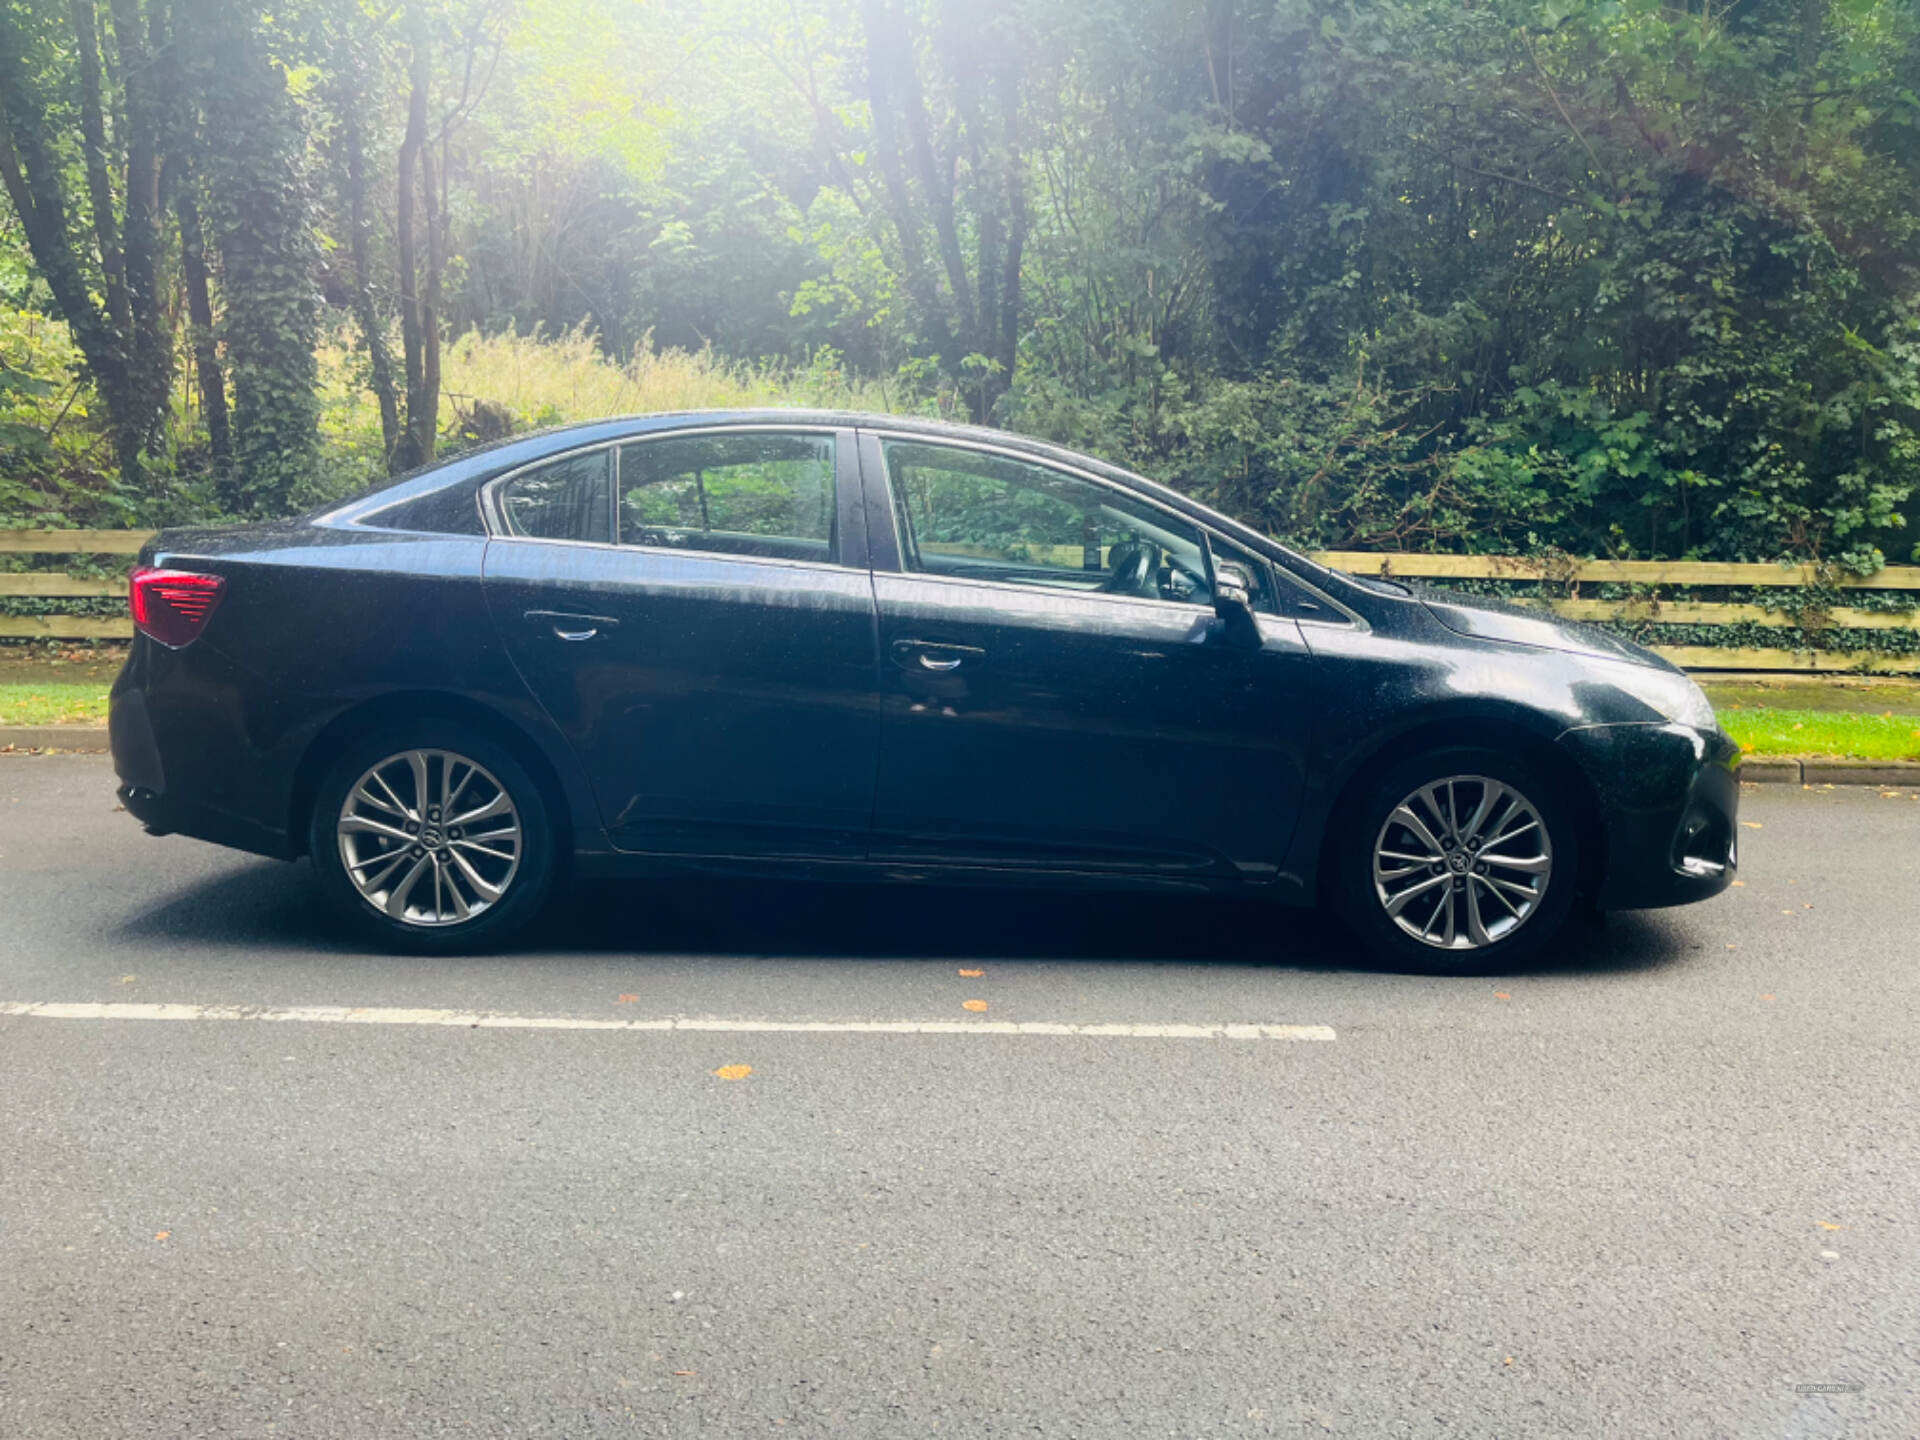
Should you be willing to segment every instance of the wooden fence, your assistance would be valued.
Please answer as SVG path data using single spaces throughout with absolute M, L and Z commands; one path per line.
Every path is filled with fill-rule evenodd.
M 1812 583 L 1810 571 L 1773 564 L 1591 560 L 1560 565 L 1507 557 L 1323 552 L 1320 561 L 1359 574 L 1417 578 L 1549 581 L 1571 586 L 1617 584 L 1645 587 L 1793 587 Z M 1554 612 L 1573 619 L 1707 625 L 1755 624 L 1779 629 L 1782 644 L 1776 647 L 1655 646 L 1661 653 L 1689 670 L 1838 672 L 1861 668 L 1920 674 L 1920 654 L 1861 654 L 1804 648 L 1804 635 L 1789 616 L 1754 604 L 1708 603 L 1641 598 L 1622 600 L 1567 598 L 1538 601 Z M 133 555 L 152 532 L 123 530 L 0 530 L 0 554 Z M 124 617 L 0 616 L 0 637 L 128 638 L 132 626 Z M 0 574 L 0 597 L 83 598 L 123 595 L 125 581 L 73 577 L 59 572 Z M 1825 624 L 1838 631 L 1920 630 L 1920 612 L 1898 613 L 1836 605 L 1825 613 Z M 1843 588 L 1920 592 L 1920 566 L 1887 567 L 1866 580 L 1849 577 L 1834 583 Z

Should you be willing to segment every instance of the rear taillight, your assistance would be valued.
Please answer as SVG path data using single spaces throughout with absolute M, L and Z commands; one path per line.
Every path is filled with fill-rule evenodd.
M 133 623 L 141 631 L 168 648 L 178 649 L 190 643 L 199 636 L 222 596 L 225 582 L 222 576 L 178 570 L 141 567 L 130 573 L 129 600 Z

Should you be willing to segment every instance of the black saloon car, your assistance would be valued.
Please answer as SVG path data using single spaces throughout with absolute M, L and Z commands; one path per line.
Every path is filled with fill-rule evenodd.
M 1001 433 L 889 417 L 785 411 L 661 415 L 553 430 L 477 451 L 293 522 L 165 532 L 145 549 L 130 584 L 137 639 L 112 695 L 111 736 L 124 806 L 148 826 L 286 859 L 310 854 L 324 888 L 374 937 L 416 951 L 500 944 L 534 920 L 566 877 L 719 869 L 862 878 L 1115 885 L 1226 892 L 1297 906 L 1328 900 L 1371 949 L 1400 966 L 1469 972 L 1540 956 L 1573 909 L 1667 906 L 1717 894 L 1735 873 L 1738 754 L 1694 682 L 1645 649 L 1547 616 L 1332 571 L 1175 492 L 1093 460 Z

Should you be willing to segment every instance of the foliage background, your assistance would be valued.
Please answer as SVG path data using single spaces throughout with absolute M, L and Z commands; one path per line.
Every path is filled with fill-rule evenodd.
M 234 0 L 0 0 L 0 84 L 13 153 L 39 133 L 68 201 L 63 227 L 109 330 L 114 263 L 98 218 L 135 234 L 140 116 L 163 121 L 156 254 L 159 400 L 117 421 L 17 204 L 0 206 L 0 525 L 131 524 L 283 512 L 362 485 L 405 458 L 376 395 L 384 365 L 403 427 L 418 404 L 442 452 L 513 428 L 643 409 L 790 401 L 945 413 L 1053 438 L 1165 479 L 1302 545 L 1733 559 L 1813 557 L 1859 572 L 1920 558 L 1911 500 L 1920 475 L 1920 20 L 1913 0 L 1445 0 L 403 0 L 298 0 L 268 13 Z M 181 193 L 195 199 L 208 235 L 212 402 L 194 349 Z M 105 190 L 90 183 L 81 13 L 101 26 Z M 429 306 L 439 385 L 415 393 L 407 308 Z M 151 85 L 105 39 L 120 20 L 151 39 Z M 232 405 L 232 443 L 215 446 L 209 405 Z M 403 192 L 416 213 L 411 264 L 399 235 Z M 416 100 L 423 142 L 402 165 Z

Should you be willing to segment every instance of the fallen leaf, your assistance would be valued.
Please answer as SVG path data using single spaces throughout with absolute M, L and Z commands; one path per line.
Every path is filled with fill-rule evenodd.
M 156 1233 L 154 1237 L 155 1241 L 167 1241 L 170 1237 L 170 1231 L 163 1230 Z
M 638 1002 L 639 996 L 635 994 L 630 994 L 624 993 L 617 996 L 616 1004 L 628 1004 Z
M 987 1001 L 976 999 L 970 999 L 963 1002 L 963 1008 L 972 1012 L 985 1012 L 990 1008 Z
M 1839 1231 L 1847 1229 L 1848 1227 L 1836 1223 L 1821 1221 L 1816 1222 L 1823 1230 L 1832 1231 Z
M 1509 992 L 1494 992 L 1494 998 L 1503 1001 L 1508 1000 L 1512 997 Z
M 745 1078 L 752 1073 L 752 1067 L 745 1064 L 729 1064 L 712 1072 L 715 1076 L 724 1080 L 736 1080 Z
M 1746 828 L 1758 829 L 1763 828 L 1763 824 L 1760 822 L 1745 821 L 1740 823 Z
M 1773 1002 L 1777 999 L 1773 993 L 1762 993 L 1759 997 L 1762 1001 L 1769 1002 Z
M 981 969 L 967 969 L 963 968 L 958 971 L 959 976 L 966 978 L 981 978 L 985 972 Z
M 129 974 L 119 977 L 118 983 L 123 984 L 129 984 L 137 982 L 137 976 Z
M 1503 1364 L 1509 1366 L 1514 1365 L 1514 1357 L 1508 1356 L 1503 1358 Z

